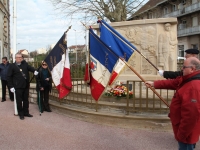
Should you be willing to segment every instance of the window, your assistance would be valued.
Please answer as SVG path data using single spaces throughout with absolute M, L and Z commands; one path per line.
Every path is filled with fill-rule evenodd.
M 185 20 L 181 20 L 182 25 L 183 24 L 186 24 L 188 22 Z
M 193 44 L 191 45 L 193 49 L 198 49 L 198 44 Z
M 164 15 L 168 13 L 168 8 L 166 6 L 164 9 Z
M 176 11 L 177 10 L 177 6 L 176 5 L 172 5 L 172 11 Z
M 186 22 L 187 24 L 186 20 L 181 20 L 179 26 L 178 24 L 178 29 L 181 30 L 186 28 Z
M 153 17 L 153 13 L 151 12 L 150 11 L 148 15 L 149 17 L 147 18 L 152 19 Z
M 193 26 L 198 26 L 198 17 L 193 17 L 192 20 L 192 26 L 195 27 Z
M 184 6 L 186 4 L 186 0 L 182 0 L 181 2 Z
M 192 0 L 192 4 L 198 3 L 197 2 L 197 0 Z
M 178 45 L 178 57 L 184 57 L 184 45 Z
M 157 14 L 158 13 L 154 12 L 153 17 L 156 18 L 157 18 Z

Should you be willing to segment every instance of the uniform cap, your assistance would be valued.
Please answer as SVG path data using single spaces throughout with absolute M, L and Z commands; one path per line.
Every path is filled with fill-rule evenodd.
M 199 50 L 195 49 L 188 49 L 184 51 L 188 54 L 199 54 Z

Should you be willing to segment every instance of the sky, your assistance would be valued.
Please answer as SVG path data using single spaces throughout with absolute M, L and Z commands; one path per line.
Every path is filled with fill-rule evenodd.
M 26 49 L 30 52 L 40 48 L 46 48 L 50 45 L 52 44 L 56 44 L 63 34 L 68 28 L 71 24 L 73 26 L 72 27 L 68 32 L 67 38 L 68 42 L 68 47 L 72 45 L 82 45 L 86 43 L 87 45 L 87 41 L 84 39 L 85 33 L 85 31 L 83 26 L 80 21 L 76 20 L 72 21 L 72 22 L 55 12 L 54 8 L 50 2 L 46 0 L 16 0 L 17 2 L 17 34 L 16 38 L 17 42 L 17 51 L 22 49 Z M 13 0 L 11 0 L 10 3 L 10 13 L 11 45 L 11 49 L 13 49 L 12 42 L 13 44 Z

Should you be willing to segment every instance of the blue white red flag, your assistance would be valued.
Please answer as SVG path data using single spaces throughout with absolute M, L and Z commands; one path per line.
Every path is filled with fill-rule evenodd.
M 70 70 L 69 58 L 67 48 L 67 44 L 66 34 L 68 33 L 64 33 L 63 35 L 46 58 L 45 59 L 44 61 L 48 64 L 49 70 L 50 70 L 52 75 L 52 79 L 59 93 L 59 98 L 63 98 L 71 91 L 72 87 L 71 77 Z
M 98 101 L 105 89 L 110 79 L 112 71 L 116 63 L 117 63 L 118 57 L 113 55 L 112 49 L 110 52 L 110 49 L 106 44 L 102 42 L 98 36 L 94 33 L 92 29 L 89 29 L 89 39 L 90 57 L 90 84 L 91 94 L 93 98 L 97 101 Z
M 104 21 L 103 20 L 99 20 L 101 21 L 98 21 L 100 28 L 100 39 L 106 44 L 120 57 L 126 60 L 127 63 L 131 58 L 132 57 L 134 52 L 136 49 L 136 47 L 134 46 L 127 40 L 121 35 L 113 28 Z M 124 62 L 120 59 L 118 59 L 118 62 L 115 67 L 113 71 L 112 76 L 109 82 L 109 84 L 110 86 L 117 77 L 121 71 L 124 67 L 125 66 Z

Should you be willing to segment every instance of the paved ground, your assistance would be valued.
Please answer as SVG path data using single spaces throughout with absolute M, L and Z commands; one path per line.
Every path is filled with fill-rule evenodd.
M 125 129 L 121 128 L 102 125 L 86 122 L 74 119 L 64 115 L 56 113 L 54 111 L 50 113 L 46 112 L 42 113 L 42 116 L 39 115 L 38 108 L 35 104 L 30 104 L 30 112 L 33 116 L 33 118 L 25 117 L 25 120 L 20 120 L 18 116 L 14 116 L 14 106 L 12 101 L 8 100 L 4 102 L 0 102 L 0 150 L 178 150 L 177 143 L 174 139 L 172 132 L 162 132 L 150 131 L 138 129 Z M 200 147 L 199 142 L 196 146 Z

